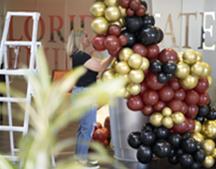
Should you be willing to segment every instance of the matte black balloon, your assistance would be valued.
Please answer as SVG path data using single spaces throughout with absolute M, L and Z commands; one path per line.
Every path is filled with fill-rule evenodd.
M 168 129 L 164 127 L 160 127 L 156 129 L 155 128 L 155 132 L 157 139 L 167 139 L 169 135 L 170 134 Z
M 129 133 L 128 139 L 128 143 L 131 147 L 135 149 L 139 148 L 139 147 L 141 144 L 141 138 L 140 140 L 141 133 L 139 132 L 134 132 L 130 134 Z
M 142 133 L 141 131 L 141 141 L 144 146 L 150 146 L 154 144 L 156 139 L 156 137 L 154 133 L 152 132 L 147 131 L 143 131 Z
M 157 76 L 158 81 L 163 84 L 164 84 L 169 80 L 165 73 L 159 73 Z
M 203 117 L 197 116 L 196 119 L 198 121 L 201 123 L 204 123 L 205 119 L 205 117 Z
M 152 151 L 150 147 L 140 146 L 140 147 L 137 152 L 137 160 L 141 163 L 146 164 L 150 163 L 153 157 L 153 155 Z
M 206 117 L 210 111 L 209 106 L 200 106 L 199 109 L 198 116 L 202 117 Z
M 147 28 L 143 28 L 138 35 L 139 40 L 142 44 L 146 46 L 148 45 L 152 45 L 157 43 L 157 33 L 158 33 L 155 27 L 153 26 L 148 26 Z
M 174 155 L 176 156 L 172 156 L 168 158 L 168 162 L 171 164 L 175 165 L 179 163 L 178 156 Z
M 143 19 L 143 25 L 144 27 L 153 26 L 155 25 L 155 21 L 154 16 L 149 15 L 145 15 L 145 17 L 144 15 L 142 21 Z
M 162 64 L 159 60 L 155 60 L 151 62 L 150 66 L 150 70 L 154 73 L 158 73 L 162 71 Z
M 127 29 L 128 32 L 133 33 L 137 33 L 137 31 L 138 31 L 142 28 L 143 24 L 143 20 L 142 17 L 136 16 L 127 16 L 125 19 L 125 25 Z
M 201 169 L 202 168 L 202 164 L 200 163 L 195 162 L 194 164 L 193 162 L 193 166 L 192 164 L 191 169 Z
M 194 158 L 196 162 L 198 162 L 202 163 L 205 159 L 206 155 L 204 150 L 200 150 L 198 151 L 194 154 Z
M 182 138 L 180 134 L 173 134 L 169 136 L 168 140 L 171 145 L 176 148 L 179 148 L 180 147 Z
M 164 65 L 163 63 L 162 69 L 165 74 L 175 74 L 176 73 L 177 65 L 174 63 L 165 63 Z
M 158 141 L 157 144 L 156 142 L 153 148 L 153 152 L 157 157 L 162 158 L 168 157 L 171 151 L 171 146 L 168 142 L 161 140 L 162 141 Z
M 216 120 L 216 112 L 214 111 L 210 111 L 208 115 L 207 114 L 207 119 L 210 120 Z
M 192 153 L 196 152 L 197 148 L 196 142 L 193 138 L 190 138 L 183 140 L 181 146 L 184 152 L 188 153 Z
M 135 35 L 126 31 L 123 31 L 122 34 L 127 37 L 127 45 L 126 43 L 125 47 L 132 47 L 136 42 L 136 40 Z
M 191 167 L 193 165 L 194 161 L 192 155 L 188 154 L 183 154 L 179 159 L 179 161 L 182 167 L 186 169 Z
M 164 34 L 162 30 L 161 29 L 157 27 L 156 29 L 157 31 L 157 39 L 156 43 L 160 43 L 163 39 L 164 38 Z

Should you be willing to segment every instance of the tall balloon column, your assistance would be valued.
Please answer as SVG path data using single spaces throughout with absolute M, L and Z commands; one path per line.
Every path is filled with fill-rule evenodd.
M 207 168 L 211 168 L 215 166 L 216 154 L 216 149 L 215 145 L 216 137 L 216 113 L 209 105 L 210 101 L 208 93 L 208 89 L 211 82 L 211 68 L 203 59 L 202 54 L 191 49 L 178 53 L 175 50 L 168 48 L 161 50 L 157 44 L 163 40 L 163 33 L 161 29 L 155 26 L 155 20 L 153 16 L 147 13 L 147 5 L 145 1 L 141 0 L 101 0 L 94 3 L 91 8 L 90 11 L 94 18 L 91 25 L 93 30 L 96 34 L 92 41 L 93 47 L 98 51 L 102 51 L 107 50 L 115 59 L 111 67 L 103 73 L 102 79 L 112 79 L 119 76 L 123 77 L 127 80 L 127 84 L 119 91 L 126 100 L 128 108 L 138 113 L 141 111 L 143 115 L 149 117 L 149 123 L 144 125 L 143 129 L 130 134 L 128 138 L 128 142 L 131 147 L 137 150 L 137 160 L 145 165 L 158 158 L 167 158 L 171 164 L 179 164 L 184 168 L 198 169 L 203 167 Z

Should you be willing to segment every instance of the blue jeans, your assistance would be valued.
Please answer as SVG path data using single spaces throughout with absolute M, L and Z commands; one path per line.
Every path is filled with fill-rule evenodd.
M 81 160 L 87 160 L 88 158 L 89 145 L 92 138 L 92 136 L 94 129 L 96 121 L 96 114 L 97 110 L 96 106 L 92 106 L 80 120 L 79 127 L 77 131 L 76 142 L 75 153 L 77 157 Z M 72 99 L 73 101 L 73 97 L 80 92 L 81 92 L 86 88 L 82 87 L 77 87 L 73 89 L 72 95 Z

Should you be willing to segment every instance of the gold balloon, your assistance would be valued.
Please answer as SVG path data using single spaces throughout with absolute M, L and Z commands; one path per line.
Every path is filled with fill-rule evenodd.
M 120 19 L 121 15 L 119 8 L 116 6 L 112 6 L 108 7 L 105 11 L 105 17 L 108 21 L 112 22 L 116 21 Z
M 215 142 L 213 140 L 209 139 L 205 140 L 203 143 L 203 147 L 207 155 L 211 155 L 213 151 L 215 148 Z
M 189 65 L 183 62 L 179 62 L 177 65 L 176 76 L 181 79 L 185 79 L 189 74 L 190 73 L 190 69 Z
M 128 58 L 134 53 L 132 49 L 128 48 L 124 48 L 120 51 L 119 55 L 119 59 L 122 61 L 128 61 Z
M 191 68 L 191 72 L 193 75 L 200 76 L 203 74 L 204 69 L 202 63 L 203 62 L 196 62 Z
M 150 116 L 150 123 L 154 126 L 156 127 L 160 127 L 162 124 L 163 117 L 161 113 L 154 113 L 154 114 Z
M 198 121 L 195 121 L 195 127 L 194 132 L 201 132 L 202 128 L 202 124 Z
M 96 16 L 94 17 L 99 17 L 103 16 L 105 12 L 106 6 L 103 2 L 96 2 L 91 6 L 90 11 L 91 15 Z
M 198 51 L 194 51 L 197 57 L 197 61 L 202 61 L 203 59 L 203 54 L 202 53 Z
M 185 63 L 190 65 L 194 64 L 197 60 L 197 56 L 193 50 L 186 50 L 183 54 L 183 59 Z
M 164 107 L 166 108 L 163 108 L 162 112 L 163 116 L 171 116 L 172 114 L 172 110 L 168 107 Z
M 204 62 L 200 63 L 202 64 L 203 70 L 203 71 L 201 75 L 202 77 L 206 77 L 210 75 L 212 71 L 211 68 L 211 67 L 208 63 Z
M 104 72 L 102 76 L 102 80 L 110 80 L 114 79 L 115 75 L 114 77 L 114 71 L 112 70 L 108 70 Z
M 215 159 L 211 156 L 207 156 L 205 159 L 203 164 L 205 168 L 212 168 L 213 167 L 215 163 Z
M 121 18 L 117 21 L 120 22 L 120 26 L 123 27 L 125 25 L 125 21 L 124 18 Z
M 173 121 L 171 117 L 164 117 L 162 121 L 163 126 L 169 129 L 171 129 L 174 125 Z
M 120 27 L 122 27 L 122 25 L 120 21 L 114 21 L 116 22 L 112 22 L 111 25 L 116 25 Z
M 144 57 L 141 59 L 143 59 L 140 69 L 142 69 L 144 71 L 148 69 L 150 65 L 150 63 L 148 59 Z
M 141 70 L 131 70 L 129 74 L 129 78 L 132 83 L 136 83 L 137 84 L 141 83 L 144 79 L 145 75 L 144 77 L 144 72 Z
M 121 97 L 124 97 L 125 98 L 129 97 L 130 93 L 128 92 L 126 88 L 122 88 L 118 91 L 118 95 Z
M 109 27 L 108 21 L 103 17 L 99 17 L 95 19 L 94 19 L 91 24 L 91 27 L 95 33 L 100 35 L 105 34 L 106 34 L 106 33 L 108 29 L 108 25 Z
M 118 0 L 105 0 L 104 3 L 108 6 L 116 6 L 118 3 L 117 4 Z
M 208 81 L 210 87 L 211 86 L 213 82 L 213 80 L 211 76 L 209 76 L 207 77 Z
M 203 142 L 205 138 L 204 137 L 201 133 L 195 133 L 194 132 L 193 137 L 197 142 L 202 143 Z
M 205 136 L 209 138 L 214 139 L 216 138 L 216 121 L 208 121 L 205 123 L 204 124 L 202 128 L 202 131 Z
M 138 84 L 131 84 L 133 83 L 129 84 L 127 87 L 127 90 L 130 94 L 134 96 L 139 94 L 141 91 L 141 86 Z
M 135 53 L 131 55 L 128 59 L 128 64 L 131 68 L 135 69 L 139 69 L 142 64 L 143 59 L 141 55 Z
M 178 52 L 178 57 L 180 62 L 183 62 L 183 52 Z
M 192 89 L 196 87 L 198 83 L 198 77 L 193 75 L 189 75 L 183 80 L 182 80 L 181 84 L 187 89 Z
M 118 78 L 123 78 L 126 84 L 130 82 L 128 74 L 116 74 L 115 77 L 117 78 L 120 77 Z
M 120 62 L 116 64 L 115 67 L 115 71 L 120 74 L 128 74 L 130 72 L 130 68 L 126 62 Z
M 183 123 L 185 121 L 185 117 L 183 113 L 181 112 L 177 112 L 173 114 L 171 115 L 173 116 L 171 116 L 174 123 L 178 125 L 179 124 Z
M 120 6 L 119 5 L 119 9 L 122 17 L 123 17 L 127 16 L 126 11 L 126 9 Z

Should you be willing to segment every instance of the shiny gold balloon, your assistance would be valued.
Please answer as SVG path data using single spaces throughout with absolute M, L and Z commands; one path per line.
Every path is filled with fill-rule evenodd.
M 163 115 L 160 113 L 155 113 L 151 115 L 150 118 L 150 122 L 153 126 L 158 127 L 160 127 L 162 125 Z
M 213 151 L 212 155 L 216 160 L 216 147 Z
M 141 70 L 131 70 L 129 74 L 129 78 L 132 83 L 136 83 L 137 84 L 141 83 L 144 79 L 145 75 L 144 77 L 144 72 Z
M 173 114 L 171 115 L 173 116 L 171 116 L 174 123 L 178 125 L 179 124 L 183 123 L 185 121 L 185 117 L 183 113 L 181 112 L 177 112 Z
M 140 94 L 141 90 L 141 86 L 138 84 L 131 84 L 133 83 L 129 84 L 127 87 L 127 90 L 130 94 L 134 96 Z
M 120 62 L 116 64 L 115 67 L 115 71 L 120 74 L 128 74 L 130 72 L 130 68 L 126 62 Z
M 203 142 L 205 138 L 204 137 L 201 133 L 195 133 L 194 132 L 193 137 L 197 142 L 202 143 Z
M 203 54 L 202 53 L 198 51 L 194 51 L 194 52 L 197 57 L 197 61 L 202 61 L 203 59 Z
M 120 6 L 119 5 L 119 9 L 122 17 L 123 17 L 127 16 L 126 11 L 126 9 Z
M 212 71 L 211 67 L 208 63 L 204 62 L 200 63 L 202 64 L 203 70 L 202 74 L 201 75 L 202 77 L 206 77 L 210 75 Z
M 148 59 L 144 57 L 141 59 L 143 59 L 140 69 L 142 69 L 144 71 L 148 69 L 150 65 L 150 63 Z
M 130 93 L 128 92 L 126 88 L 121 88 L 118 92 L 118 96 L 126 98 L 129 97 Z
M 120 19 L 121 15 L 119 8 L 116 6 L 112 6 L 108 7 L 105 11 L 105 17 L 108 21 L 112 22 L 116 21 Z
M 174 124 L 172 118 L 170 117 L 164 117 L 162 121 L 163 126 L 169 129 L 173 128 Z
M 205 140 L 203 143 L 203 147 L 207 155 L 211 155 L 213 151 L 215 148 L 215 142 L 213 140 L 209 139 Z
M 128 58 L 134 53 L 132 49 L 128 48 L 124 48 L 120 51 L 119 55 L 119 59 L 122 61 L 128 61 Z
M 216 121 L 208 121 L 206 122 L 205 122 L 202 128 L 202 131 L 205 136 L 209 138 L 214 139 L 216 138 Z
M 183 54 L 183 59 L 185 63 L 190 65 L 194 64 L 197 60 L 197 56 L 193 50 L 186 50 Z
M 191 72 L 193 75 L 200 76 L 203 74 L 204 68 L 202 64 L 202 62 L 196 62 L 191 68 Z
M 183 80 L 182 80 L 181 84 L 187 89 L 192 89 L 196 87 L 198 83 L 198 77 L 193 75 L 189 75 Z
M 104 0 L 104 3 L 108 6 L 116 6 L 118 4 L 118 0 Z
M 195 127 L 194 132 L 201 132 L 202 128 L 202 124 L 198 121 L 195 121 Z
M 179 62 L 177 65 L 176 76 L 181 79 L 185 79 L 189 74 L 190 73 L 190 69 L 189 65 L 183 62 Z
M 115 75 L 114 76 L 114 71 L 112 70 L 108 70 L 104 72 L 102 76 L 102 80 L 110 80 L 114 79 Z
M 94 17 L 99 17 L 103 16 L 105 12 L 106 6 L 103 2 L 96 2 L 91 6 L 90 11 L 91 15 L 96 16 Z
M 128 74 L 118 74 L 118 72 L 115 76 L 116 78 L 120 77 L 118 78 L 123 78 L 126 84 L 130 82 Z
M 215 163 L 215 159 L 211 156 L 207 156 L 204 161 L 203 164 L 204 167 L 207 168 L 212 168 L 213 167 Z
M 178 52 L 178 57 L 180 62 L 183 62 L 183 53 L 185 52 Z
M 139 69 L 141 67 L 143 59 L 141 55 L 135 53 L 131 55 L 128 59 L 128 64 L 131 68 L 135 69 Z
M 106 33 L 108 29 L 109 24 L 108 24 L 107 20 L 103 17 L 99 17 L 95 19 L 94 19 L 91 24 L 91 27 L 93 31 L 97 34 L 102 35 L 102 34 L 106 34 Z
M 172 114 L 172 110 L 168 107 L 164 107 L 166 108 L 163 108 L 162 112 L 163 116 L 171 116 Z
M 122 25 L 120 21 L 114 21 L 116 22 L 112 22 L 111 25 L 116 25 L 120 27 L 122 27 Z
M 207 77 L 208 81 L 210 87 L 211 86 L 213 82 L 213 78 L 210 76 Z
M 120 22 L 120 26 L 123 27 L 125 24 L 125 19 L 123 18 L 121 18 L 117 21 Z

